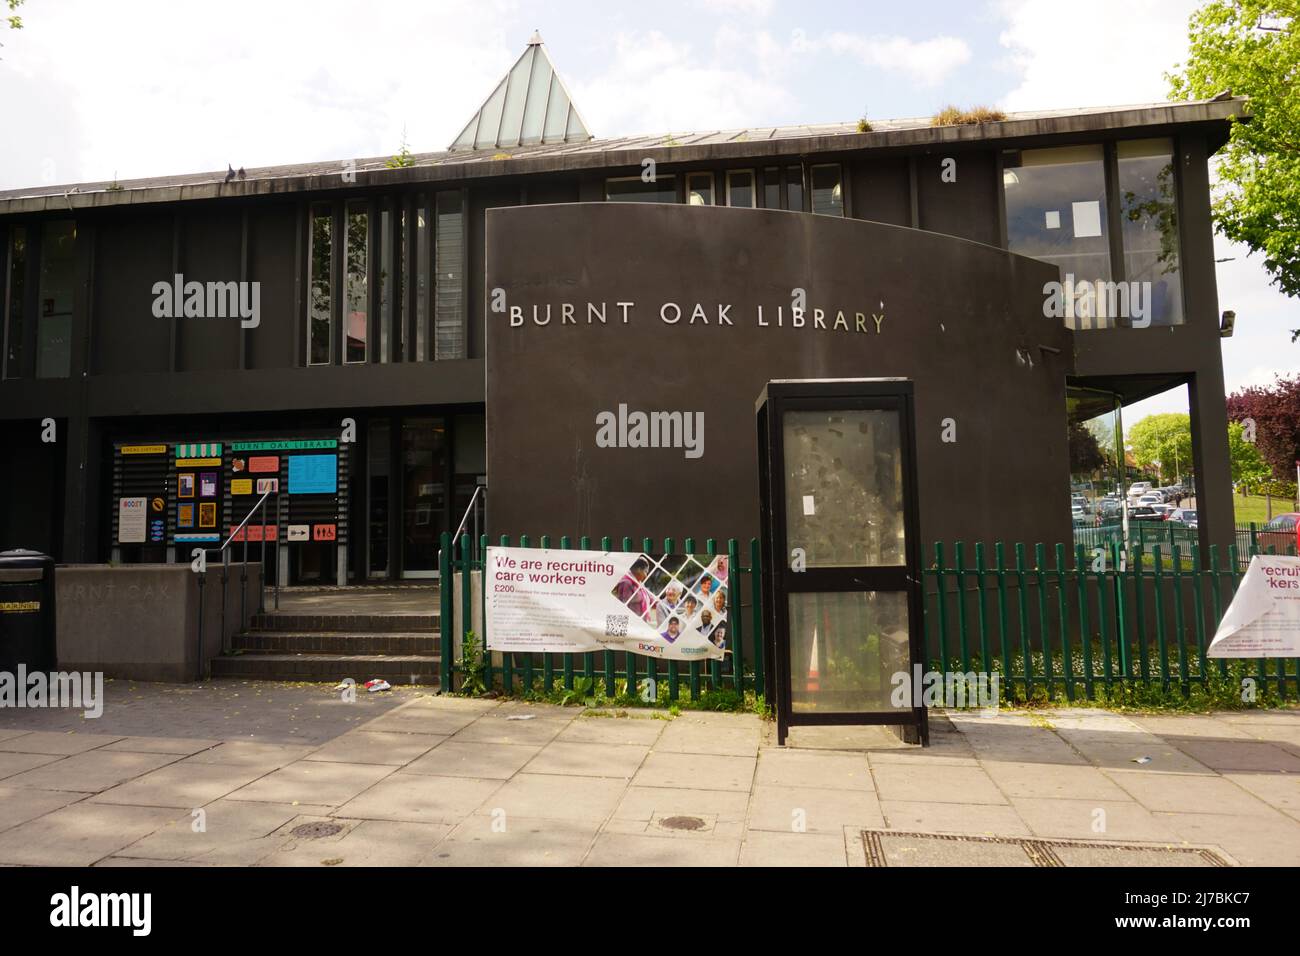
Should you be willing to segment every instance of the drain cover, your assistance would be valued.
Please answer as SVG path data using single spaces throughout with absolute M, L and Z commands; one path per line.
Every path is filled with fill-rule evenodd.
M 704 829 L 707 825 L 706 821 L 699 817 L 684 815 L 665 817 L 658 824 L 665 829 L 691 831 Z
M 1091 866 L 1161 866 L 1224 867 L 1230 864 L 1210 848 L 1078 840 L 963 835 L 884 830 L 863 830 L 862 834 L 868 867 L 962 865 L 1048 867 Z
M 313 822 L 301 824 L 290 831 L 290 835 L 297 838 L 312 839 L 321 838 L 336 835 L 344 829 L 343 824 L 327 822 Z

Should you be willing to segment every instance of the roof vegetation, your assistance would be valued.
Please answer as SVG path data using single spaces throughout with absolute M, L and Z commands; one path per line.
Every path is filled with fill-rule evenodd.
M 953 105 L 949 105 L 934 115 L 931 120 L 931 127 L 957 125 L 977 125 L 1006 120 L 1006 114 L 999 110 L 984 106 L 977 106 L 967 110 L 963 110 Z

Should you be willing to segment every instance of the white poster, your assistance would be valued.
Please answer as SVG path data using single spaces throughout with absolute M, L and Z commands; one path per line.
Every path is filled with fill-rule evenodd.
M 669 660 L 722 659 L 726 654 L 729 626 L 727 615 L 730 585 L 728 557 L 488 547 L 486 568 L 487 648 L 504 652 L 586 652 L 602 650 L 624 651 Z
M 1300 657 L 1300 557 L 1264 555 L 1254 555 L 1207 651 L 1208 656 L 1214 658 L 1283 658 Z
M 147 497 L 124 497 L 119 499 L 119 520 L 118 543 L 144 543 L 147 538 Z

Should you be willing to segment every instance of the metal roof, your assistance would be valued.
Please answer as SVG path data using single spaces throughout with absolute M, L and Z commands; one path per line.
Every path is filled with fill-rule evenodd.
M 1173 128 L 1198 122 L 1219 127 L 1214 150 L 1226 139 L 1229 118 L 1247 114 L 1245 98 L 1234 98 L 1007 114 L 1004 121 L 973 125 L 932 127 L 930 118 L 871 120 L 871 131 L 861 133 L 856 122 L 639 135 L 603 139 L 410 154 L 411 165 L 393 169 L 389 156 L 253 168 L 232 180 L 226 170 L 121 181 L 37 186 L 0 191 L 0 215 L 144 203 L 239 197 L 413 183 L 460 181 L 505 176 L 636 166 L 648 157 L 660 163 L 719 161 L 776 161 L 779 157 L 839 153 L 851 150 L 967 148 L 998 141 L 1093 136 L 1122 131 L 1132 135 L 1168 135 Z

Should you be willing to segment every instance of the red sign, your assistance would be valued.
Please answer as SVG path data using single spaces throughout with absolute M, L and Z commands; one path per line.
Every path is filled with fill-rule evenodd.
M 277 540 L 278 534 L 278 526 L 272 525 L 248 525 L 237 531 L 233 527 L 231 530 L 234 535 L 232 540 L 239 542 L 245 541 L 245 532 L 249 542 L 258 542 L 265 541 L 269 543 Z
M 332 541 L 336 540 L 336 524 L 318 524 L 313 526 L 313 541 Z
M 279 469 L 279 456 L 265 456 L 263 457 L 250 457 L 248 460 L 248 471 L 251 473 L 278 473 Z

